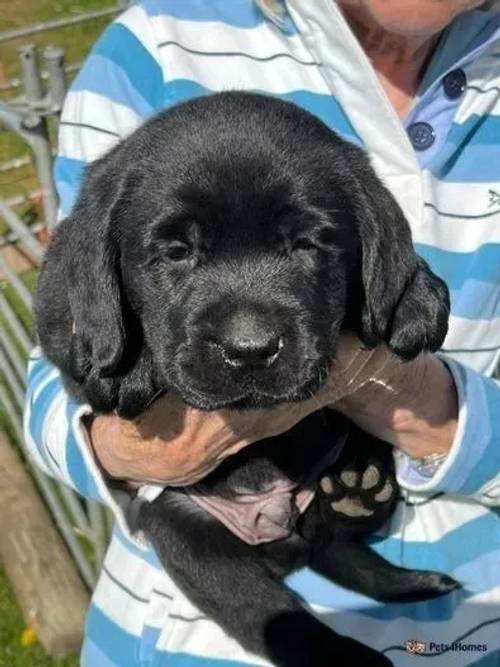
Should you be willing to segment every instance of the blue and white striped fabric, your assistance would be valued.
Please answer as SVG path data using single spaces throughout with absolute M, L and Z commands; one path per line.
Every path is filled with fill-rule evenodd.
M 332 0 L 286 0 L 284 24 L 280 27 L 268 20 L 250 0 L 146 0 L 135 5 L 105 31 L 70 90 L 62 116 L 56 174 L 64 214 L 70 212 L 86 165 L 156 112 L 187 98 L 227 89 L 245 89 L 277 95 L 309 110 L 346 138 L 366 148 L 375 167 L 408 215 L 418 251 L 449 284 L 452 299 L 450 331 L 442 351 L 457 384 L 460 402 L 459 429 L 449 458 L 431 481 L 418 477 L 403 456 L 398 459 L 399 477 L 405 496 L 385 533 L 372 540 L 375 550 L 398 564 L 447 571 L 465 583 L 465 589 L 437 601 L 405 605 L 383 605 L 338 588 L 309 571 L 298 572 L 289 582 L 327 623 L 387 653 L 399 667 L 412 666 L 418 659 L 403 650 L 407 638 L 427 642 L 427 662 L 438 667 L 460 667 L 471 664 L 500 666 L 500 516 L 495 508 L 500 502 L 500 387 L 491 377 L 500 360 L 500 20 L 498 2 L 460 16 L 444 34 L 404 128 L 387 101 L 368 62 Z M 57 371 L 35 351 L 30 365 L 25 420 L 26 441 L 36 464 L 86 496 L 107 503 L 116 514 L 116 529 L 89 612 L 81 663 L 87 667 L 171 666 L 180 667 L 231 667 L 265 662 L 247 654 L 188 602 L 161 568 L 153 552 L 128 534 L 122 511 L 125 500 L 108 489 L 90 453 L 81 420 L 90 408 L 76 404 L 63 390 Z M 418 121 L 430 124 L 436 137 L 429 149 L 415 153 L 405 129 Z M 442 79 L 459 68 L 466 76 L 466 88 L 457 98 L 448 97 Z M 450 644 L 457 639 L 463 644 L 455 650 L 433 649 L 429 643 Z

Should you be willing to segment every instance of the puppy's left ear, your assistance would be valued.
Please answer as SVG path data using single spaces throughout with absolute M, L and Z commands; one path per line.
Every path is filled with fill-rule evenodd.
M 126 182 L 121 165 L 117 166 L 113 153 L 90 165 L 81 193 L 70 216 L 59 224 L 49 246 L 40 278 L 36 304 L 39 337 L 45 354 L 60 367 L 69 378 L 76 383 L 95 409 L 104 412 L 114 409 L 117 399 L 117 385 L 114 375 L 122 359 L 125 343 L 119 268 L 119 211 Z
M 371 348 L 384 341 L 399 357 L 410 359 L 425 351 L 434 351 L 440 348 L 447 333 L 449 310 L 449 294 L 445 283 L 432 272 L 425 261 L 416 254 L 412 242 L 410 227 L 402 211 L 392 195 L 379 180 L 365 156 L 357 152 L 349 156 L 349 163 L 355 178 L 355 195 L 352 199 L 361 246 L 362 283 L 364 294 L 360 336 L 364 343 Z

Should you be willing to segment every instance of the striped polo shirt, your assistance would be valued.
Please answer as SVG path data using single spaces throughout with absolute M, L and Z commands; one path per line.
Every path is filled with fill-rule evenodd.
M 411 225 L 416 249 L 448 284 L 451 294 L 450 330 L 441 352 L 453 375 L 459 396 L 459 426 L 449 457 L 431 480 L 418 475 L 403 455 L 396 455 L 402 497 L 388 526 L 370 540 L 373 548 L 389 560 L 407 567 L 439 569 L 464 582 L 464 589 L 434 601 L 411 604 L 382 604 L 340 588 L 306 569 L 294 574 L 287 582 L 324 622 L 386 653 L 398 667 L 413 666 L 418 658 L 405 651 L 405 641 L 413 638 L 425 643 L 425 658 L 434 666 L 458 667 L 474 664 L 491 667 L 500 665 L 500 517 L 497 509 L 500 499 L 500 385 L 492 379 L 500 359 L 500 22 L 498 1 L 457 17 L 441 37 L 412 107 L 403 124 L 390 106 L 367 59 L 333 0 L 285 0 L 280 26 L 268 20 L 251 0 L 144 0 L 125 12 L 104 32 L 70 89 L 61 118 L 59 151 L 55 171 L 63 215 L 71 211 L 85 167 L 156 112 L 193 97 L 230 89 L 258 91 L 289 100 L 318 116 L 333 129 L 368 152 L 376 171 L 399 201 Z M 232 667 L 268 663 L 247 653 L 189 602 L 162 568 L 151 548 L 129 534 L 123 514 L 130 499 L 108 488 L 90 452 L 81 419 L 91 408 L 76 403 L 64 392 L 58 372 L 35 350 L 30 361 L 25 416 L 26 443 L 33 462 L 86 497 L 108 504 L 115 514 L 115 530 L 88 614 L 81 664 L 87 667 L 171 666 L 180 667 Z

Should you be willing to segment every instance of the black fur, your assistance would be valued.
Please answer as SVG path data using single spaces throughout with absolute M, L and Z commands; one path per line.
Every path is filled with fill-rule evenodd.
M 46 356 L 62 369 L 70 392 L 103 413 L 114 410 L 126 417 L 137 417 L 161 392 L 175 391 L 189 404 L 202 409 L 265 407 L 309 398 L 324 382 L 341 328 L 355 330 L 368 348 L 384 342 L 405 360 L 440 347 L 447 330 L 448 298 L 446 287 L 413 251 L 409 227 L 397 203 L 376 177 L 362 151 L 342 140 L 318 119 L 288 103 L 251 93 L 224 93 L 187 102 L 156 116 L 90 168 L 72 215 L 61 223 L 48 249 L 36 300 L 39 337 Z M 245 646 L 283 666 L 340 664 L 388 665 L 388 660 L 353 640 L 339 636 L 309 615 L 281 584 L 283 576 L 307 563 L 335 580 L 380 599 L 415 599 L 450 591 L 456 583 L 438 574 L 409 572 L 391 566 L 355 541 L 380 525 L 392 510 L 394 496 L 370 519 L 344 521 L 333 509 L 330 497 L 322 491 L 286 541 L 249 548 L 191 503 L 182 491 L 169 489 L 140 513 L 140 525 L 179 584 L 191 599 Z M 294 459 L 302 471 L 321 448 L 329 447 L 344 424 L 316 413 L 288 433 L 252 447 L 225 463 L 203 483 L 218 493 L 233 493 L 243 480 L 246 487 L 259 489 L 266 477 L 294 475 Z M 394 480 L 389 448 L 371 444 L 384 478 Z M 369 437 L 353 429 L 350 452 Z M 238 563 L 245 561 L 245 577 Z

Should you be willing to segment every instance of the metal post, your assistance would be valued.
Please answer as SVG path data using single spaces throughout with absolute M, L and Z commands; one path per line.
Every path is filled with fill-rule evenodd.
M 33 44 L 28 44 L 22 46 L 18 49 L 21 67 L 21 73 L 26 101 L 31 105 L 41 101 L 43 97 L 43 92 L 41 80 L 36 58 L 36 52 Z
M 38 170 L 38 175 L 42 190 L 44 210 L 47 224 L 52 227 L 55 223 L 57 216 L 57 197 L 52 174 L 52 156 L 51 147 L 46 127 L 41 118 L 35 113 L 24 115 L 11 109 L 0 101 L 0 121 L 9 129 L 17 134 L 26 141 L 34 153 Z M 11 222 L 15 225 L 17 216 L 3 204 L 3 209 L 0 214 L 5 217 L 8 224 L 14 230 Z M 15 229 L 16 234 L 24 240 L 29 232 L 28 228 L 21 223 L 22 229 Z
M 48 75 L 48 85 L 49 89 L 51 110 L 56 113 L 60 112 L 66 92 L 66 86 L 64 64 L 64 52 L 61 48 L 50 45 L 44 49 L 43 55 Z
M 0 372 L 3 374 L 6 385 L 10 390 L 20 409 L 22 409 L 24 401 L 24 390 L 21 383 L 17 378 L 2 347 L 0 347 Z
M 24 402 L 24 389 L 14 373 L 7 357 L 2 348 L 0 346 L 0 371 L 3 375 L 5 381 L 17 403 L 18 407 L 22 410 Z
M 58 202 L 56 190 L 52 171 L 53 167 L 52 150 L 48 134 L 45 120 L 39 117 L 37 124 L 31 124 L 30 120 L 23 122 L 23 127 L 31 136 L 31 145 L 35 158 L 37 173 L 42 193 L 42 200 L 46 225 L 49 230 L 54 228 L 57 220 Z
M 42 191 L 43 205 L 46 223 L 49 229 L 55 225 L 57 217 L 57 197 L 52 176 L 52 151 L 45 118 L 44 119 L 35 113 L 29 116 L 24 117 L 21 123 L 22 128 L 30 135 L 30 144 L 34 152 L 38 174 Z M 19 48 L 19 52 L 21 64 L 23 87 L 27 104 L 35 111 L 40 105 L 43 99 L 43 92 L 40 73 L 36 59 L 34 46 L 30 44 Z M 57 75 L 58 87 L 60 83 Z
M 32 310 L 33 301 L 31 294 L 15 270 L 11 268 L 7 261 L 6 262 L 0 254 L 0 274 L 2 274 L 12 286 L 28 311 Z
M 43 247 L 29 229 L 11 208 L 6 204 L 4 200 L 0 198 L 0 215 L 4 220 L 8 226 L 16 235 L 19 239 L 25 250 L 37 263 L 40 263 L 43 257 L 44 250 Z
M 81 535 L 91 542 L 92 539 L 92 532 L 89 520 L 85 511 L 84 508 L 82 499 L 77 496 L 72 489 L 64 485 L 61 485 L 60 490 L 61 495 L 73 521 L 74 521 L 75 527 L 79 530 Z
M 17 342 L 27 357 L 29 355 L 34 344 L 26 332 L 23 325 L 12 307 L 2 292 L 0 290 L 0 314 L 7 323 L 15 337 Z
M 8 335 L 5 327 L 0 327 L 0 344 L 3 348 L 12 365 L 15 369 L 20 380 L 25 384 L 26 378 L 27 365 L 26 361 L 16 347 L 12 339 Z

